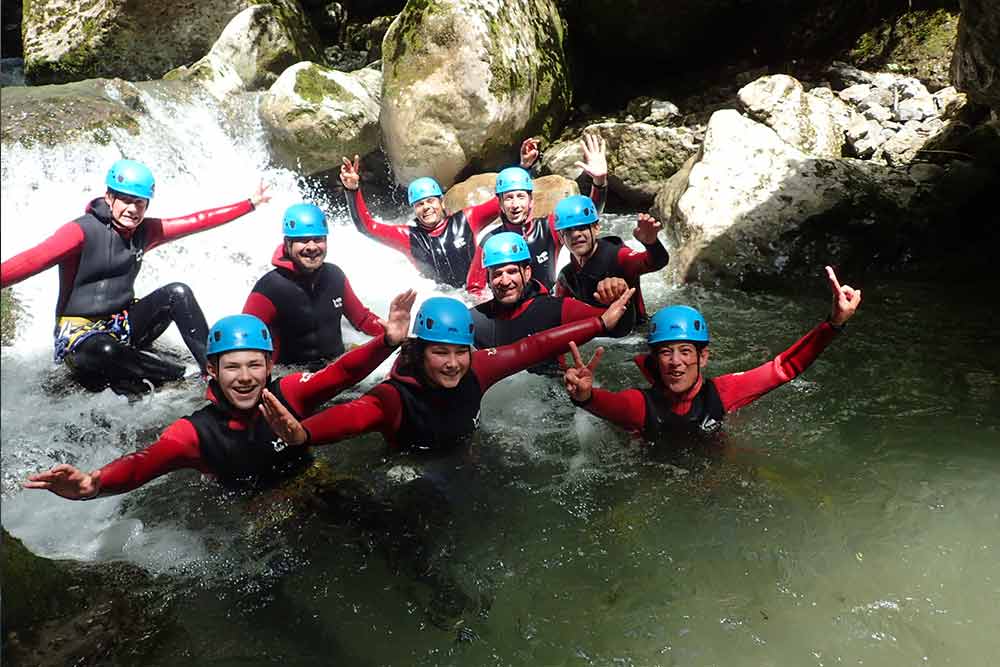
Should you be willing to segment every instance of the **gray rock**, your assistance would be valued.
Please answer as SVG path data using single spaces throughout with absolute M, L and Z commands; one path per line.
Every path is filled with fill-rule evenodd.
M 990 106 L 993 110 L 1000 110 L 1000 14 L 1000 4 L 993 0 L 960 0 L 961 16 L 959 23 L 958 37 L 951 65 L 951 79 L 956 88 L 966 93 L 976 102 Z

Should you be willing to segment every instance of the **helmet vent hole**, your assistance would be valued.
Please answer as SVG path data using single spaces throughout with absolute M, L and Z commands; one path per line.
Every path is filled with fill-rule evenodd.
M 426 320 L 426 325 L 428 329 L 432 329 L 434 326 L 434 321 L 433 319 L 428 317 Z

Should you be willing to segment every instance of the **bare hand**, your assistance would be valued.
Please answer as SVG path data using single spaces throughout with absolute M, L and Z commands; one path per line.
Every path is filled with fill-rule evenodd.
M 639 213 L 637 223 L 633 233 L 634 238 L 647 246 L 655 243 L 657 239 L 657 234 L 663 227 L 662 223 L 658 222 L 655 218 L 645 213 Z
M 848 285 L 841 285 L 832 267 L 825 266 L 827 277 L 832 293 L 832 306 L 830 318 L 831 323 L 837 326 L 842 326 L 853 316 L 861 302 L 862 294 L 860 289 L 855 289 Z
M 625 313 L 629 305 L 629 301 L 635 292 L 635 288 L 629 288 L 609 306 L 601 316 L 603 322 L 606 330 L 610 331 L 617 325 L 621 318 Z
M 597 286 L 597 290 L 593 296 L 598 302 L 605 305 L 609 305 L 621 296 L 629 287 L 625 279 L 618 277 L 610 277 L 601 280 Z
M 96 496 L 100 490 L 100 470 L 87 474 L 69 464 L 58 464 L 48 471 L 33 475 L 24 484 L 24 488 L 44 489 L 62 497 L 73 500 L 87 499 Z
M 415 302 L 416 290 L 410 289 L 394 297 L 391 303 L 387 319 L 377 319 L 378 324 L 385 330 L 386 343 L 391 347 L 395 347 L 401 344 L 408 336 L 411 312 L 412 307 Z
M 589 133 L 584 133 L 581 142 L 584 160 L 575 162 L 575 166 L 579 167 L 590 176 L 595 186 L 604 187 L 607 183 L 607 177 L 608 169 L 606 157 L 606 143 L 603 137 L 597 134 Z
M 539 155 L 539 143 L 538 139 L 529 137 L 522 142 L 520 149 L 520 166 L 525 169 L 530 169 L 538 159 Z
M 262 204 L 269 202 L 272 197 L 266 192 L 270 186 L 264 182 L 262 177 L 254 193 L 250 198 L 252 205 L 256 208 Z
M 259 408 L 275 435 L 289 445 L 294 446 L 299 446 L 305 443 L 308 439 L 306 431 L 302 425 L 294 416 L 268 389 L 262 391 L 262 400 Z
M 355 155 L 353 162 L 346 157 L 341 158 L 343 163 L 340 170 L 340 179 L 345 189 L 353 191 L 359 189 L 360 172 L 359 165 L 360 163 L 358 155 Z
M 604 347 L 598 347 L 590 361 L 584 365 L 578 346 L 573 342 L 569 342 L 570 349 L 575 365 L 567 367 L 564 373 L 564 381 L 567 392 L 574 401 L 585 402 L 591 399 L 594 376 L 593 372 L 600 360 L 604 352 Z

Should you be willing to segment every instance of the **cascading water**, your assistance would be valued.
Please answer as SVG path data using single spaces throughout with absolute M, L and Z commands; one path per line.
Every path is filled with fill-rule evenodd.
M 153 664 L 263 664 L 280 659 L 288 664 L 529 665 L 989 664 L 998 651 L 1000 478 L 1000 346 L 973 290 L 874 281 L 864 285 L 865 301 L 847 333 L 802 377 L 728 419 L 723 456 L 643 452 L 622 432 L 571 406 L 558 381 L 522 374 L 497 385 L 484 399 L 482 434 L 465 457 L 427 467 L 423 474 L 443 482 L 441 544 L 466 590 L 479 596 L 462 622 L 479 640 L 455 644 L 455 619 L 434 618 L 439 593 L 408 571 L 407 552 L 396 550 L 391 535 L 375 535 L 295 494 L 233 495 L 191 472 L 171 474 L 125 496 L 76 503 L 19 487 L 26 475 L 64 461 L 88 470 L 150 443 L 168 423 L 202 405 L 198 383 L 164 388 L 135 404 L 112 394 L 61 390 L 50 360 L 57 273 L 53 269 L 15 287 L 27 314 L 13 347 L 3 349 L 2 388 L 3 526 L 40 555 L 95 561 L 128 560 L 163 576 L 183 633 L 165 639 Z M 315 194 L 292 172 L 267 167 L 267 149 L 250 98 L 236 117 L 205 99 L 181 103 L 146 94 L 148 113 L 138 137 L 114 132 L 111 144 L 3 150 L 2 255 L 6 258 L 40 241 L 100 194 L 107 165 L 123 154 L 152 164 L 159 184 L 150 215 L 180 215 L 247 197 L 261 176 L 272 185 L 273 201 L 243 219 L 156 249 L 144 261 L 137 294 L 179 279 L 191 285 L 210 321 L 239 310 L 253 282 L 268 269 L 285 206 Z M 829 304 L 820 266 L 816 282 L 791 295 L 765 295 L 669 286 L 653 275 L 643 280 L 650 310 L 681 301 L 702 308 L 713 332 L 711 374 L 750 369 L 784 349 L 823 317 Z M 421 301 L 436 292 L 401 256 L 362 237 L 348 225 L 338 201 L 318 201 L 341 222 L 331 232 L 330 259 L 343 267 L 364 303 L 381 315 L 395 292 L 415 285 Z M 401 457 L 383 461 L 384 445 L 375 435 L 317 450 L 330 478 L 369 488 L 389 487 L 414 475 L 419 462 Z M 643 385 L 630 356 L 644 350 L 642 332 L 611 342 L 596 375 L 612 389 Z M 607 216 L 612 231 L 627 236 L 635 217 Z M 173 328 L 163 343 L 186 356 Z M 348 341 L 364 340 L 347 326 Z

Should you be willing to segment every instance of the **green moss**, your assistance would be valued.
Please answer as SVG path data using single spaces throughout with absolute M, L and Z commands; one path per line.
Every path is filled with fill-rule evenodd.
M 22 307 L 9 287 L 0 291 L 0 344 L 5 346 L 12 344 L 16 334 L 17 322 L 23 311 Z
M 910 12 L 887 19 L 860 37 L 847 58 L 859 67 L 870 69 L 883 69 L 889 62 L 897 65 L 904 73 L 935 81 L 941 85 L 947 83 L 948 76 L 947 72 L 957 33 L 958 15 L 943 9 Z
M 318 65 L 312 64 L 297 73 L 293 91 L 303 99 L 313 104 L 321 104 L 326 98 L 343 98 L 350 95 L 339 83 L 323 75 L 324 69 Z

